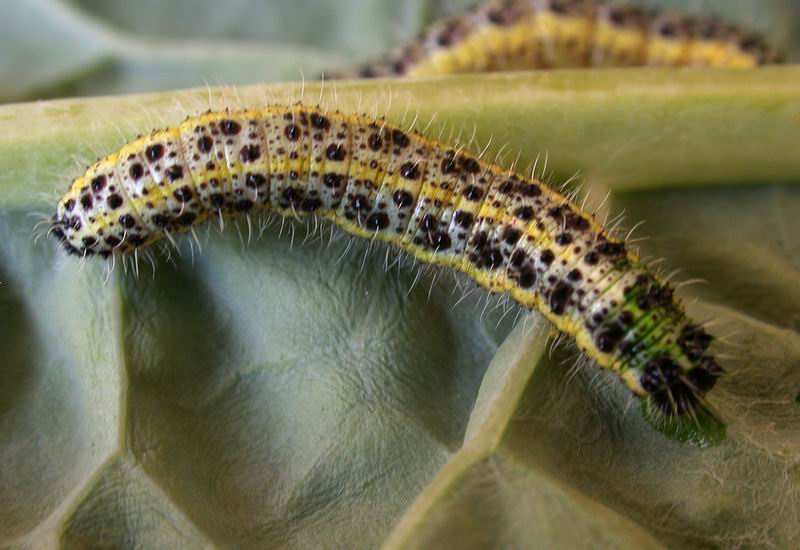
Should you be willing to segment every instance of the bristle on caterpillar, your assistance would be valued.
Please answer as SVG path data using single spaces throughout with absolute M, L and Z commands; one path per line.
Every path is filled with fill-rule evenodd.
M 418 40 L 400 48 L 381 60 L 365 65 L 354 72 L 337 75 L 363 78 L 402 76 L 412 77 L 458 73 L 585 67 L 661 66 L 670 67 L 752 67 L 779 62 L 780 56 L 758 37 L 715 19 L 703 19 L 592 0 L 489 0 L 464 12 L 433 23 Z
M 689 320 L 669 287 L 648 271 L 641 261 L 580 208 L 539 180 L 523 176 L 390 123 L 296 104 L 255 110 L 209 112 L 186 120 L 181 125 L 142 136 L 89 167 L 59 200 L 51 231 L 70 254 L 108 258 L 125 255 L 206 221 L 255 212 L 270 212 L 289 217 L 317 216 L 328 220 L 349 234 L 387 242 L 426 263 L 463 272 L 491 293 L 508 295 L 523 307 L 538 310 L 595 362 L 617 373 L 635 395 L 648 399 L 652 409 L 668 416 L 694 415 L 722 370 L 707 351 L 712 338 Z

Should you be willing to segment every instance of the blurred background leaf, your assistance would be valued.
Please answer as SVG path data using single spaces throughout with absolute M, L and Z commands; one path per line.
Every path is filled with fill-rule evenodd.
M 482 144 L 491 136 L 532 158 L 547 149 L 559 177 L 581 169 L 592 197 L 614 189 L 612 212 L 626 211 L 631 224 L 644 220 L 642 251 L 710 284 L 680 290 L 696 319 L 718 318 L 714 333 L 729 336 L 724 363 L 729 372 L 711 399 L 729 425 L 728 440 L 713 449 L 688 448 L 650 429 L 619 384 L 590 366 L 571 373 L 575 353 L 561 348 L 551 353 L 545 331 L 531 319 L 514 324 L 516 314 L 474 292 L 462 303 L 449 276 L 435 282 L 410 264 L 385 272 L 384 253 L 357 242 L 341 260 L 347 239 L 306 241 L 304 228 L 274 225 L 248 247 L 245 224 L 200 238 L 204 253 L 159 259 L 154 273 L 143 263 L 140 277 L 118 268 L 107 283 L 102 265 L 63 258 L 47 240 L 32 243 L 37 218 L 47 214 L 79 164 L 120 145 L 126 137 L 155 125 L 175 123 L 189 106 L 207 105 L 206 92 L 16 105 L 0 108 L 0 481 L 0 546 L 15 547 L 421 547 L 789 547 L 797 540 L 800 485 L 800 316 L 799 171 L 791 153 L 799 149 L 796 69 L 748 75 L 660 75 L 645 72 L 468 78 L 391 84 L 398 119 L 409 101 L 425 115 L 439 113 L 441 123 L 476 125 Z M 0 99 L 5 102 L 282 81 L 312 80 L 320 71 L 372 58 L 414 36 L 433 18 L 471 3 L 464 0 L 244 1 L 0 0 Z M 642 3 L 717 15 L 758 31 L 796 60 L 800 11 L 793 0 L 655 0 Z M 342 107 L 385 102 L 390 84 L 377 82 L 339 87 Z M 267 88 L 237 88 L 244 102 L 298 96 L 300 84 Z M 652 92 L 667 79 L 674 103 Z M 720 82 L 730 82 L 730 99 L 720 92 Z

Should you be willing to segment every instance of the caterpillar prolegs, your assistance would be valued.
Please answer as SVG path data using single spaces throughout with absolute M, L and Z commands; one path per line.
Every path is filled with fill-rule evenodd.
M 750 67 L 778 62 L 780 56 L 761 39 L 734 26 L 714 19 L 700 19 L 596 0 L 489 0 L 456 15 L 436 21 L 418 40 L 400 48 L 383 59 L 366 65 L 349 75 L 364 77 L 423 76 L 459 73 L 577 67 L 614 67 L 637 66 Z
M 619 375 L 633 392 L 667 415 L 693 414 L 722 371 L 707 351 L 711 337 L 688 319 L 670 287 L 651 274 L 623 242 L 615 240 L 593 218 L 543 182 L 523 176 L 390 123 L 296 104 L 256 110 L 209 112 L 186 120 L 179 126 L 141 136 L 95 164 L 74 181 L 57 206 L 52 231 L 70 254 L 107 257 L 127 254 L 173 233 L 183 232 L 209 219 L 265 210 L 292 217 L 313 215 L 327 219 L 348 233 L 389 243 L 424 262 L 461 271 L 492 293 L 507 293 L 522 306 L 538 310 L 564 333 L 569 334 L 588 357 Z

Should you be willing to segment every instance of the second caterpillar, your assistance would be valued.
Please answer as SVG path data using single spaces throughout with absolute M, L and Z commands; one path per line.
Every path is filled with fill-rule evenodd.
M 436 21 L 415 41 L 403 46 L 382 59 L 340 76 L 362 77 L 425 76 L 460 73 L 587 67 L 659 66 L 664 67 L 729 67 L 748 68 L 779 62 L 781 56 L 758 36 L 713 18 L 695 18 L 673 13 L 650 10 L 618 3 L 594 0 L 487 0 L 461 13 Z

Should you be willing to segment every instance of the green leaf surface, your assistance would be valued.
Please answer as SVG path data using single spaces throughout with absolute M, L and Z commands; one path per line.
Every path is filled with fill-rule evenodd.
M 682 268 L 678 280 L 704 279 L 707 283 L 679 288 L 694 319 L 711 319 L 727 373 L 709 399 L 729 428 L 721 444 L 701 449 L 653 430 L 619 382 L 590 364 L 574 367 L 577 355 L 567 346 L 553 346 L 541 319 L 520 317 L 476 291 L 461 301 L 465 281 L 408 263 L 387 270 L 385 248 L 339 236 L 307 239 L 305 227 L 274 223 L 250 244 L 245 223 L 198 235 L 204 251 L 159 258 L 154 272 L 142 261 L 138 277 L 119 265 L 107 281 L 103 264 L 66 258 L 34 227 L 85 163 L 118 147 L 136 133 L 176 122 L 201 109 L 319 97 L 319 86 L 305 83 L 26 103 L 0 107 L 0 534 L 0 547 L 163 547 L 422 548 L 547 547 L 791 547 L 800 536 L 800 335 L 800 154 L 800 71 L 787 67 L 757 71 L 581 71 L 336 84 L 336 106 L 433 123 L 431 133 L 477 135 L 472 149 L 505 150 L 509 163 L 520 152 L 522 166 L 547 151 L 556 180 L 580 171 L 588 199 L 614 214 L 625 211 L 629 228 L 642 219 L 640 253 L 663 258 L 664 269 Z M 16 6 L 21 15 L 0 34 L 16 51 L 0 58 L 0 92 L 5 99 L 200 86 L 203 76 L 228 72 L 230 83 L 285 79 L 372 53 L 413 34 L 425 19 L 444 9 L 433 2 L 337 2 L 325 7 L 294 1 L 309 16 L 292 20 L 289 2 L 232 2 L 194 10 L 181 4 L 36 0 Z M 789 45 L 795 24 L 792 2 L 707 2 L 742 23 L 768 24 Z

